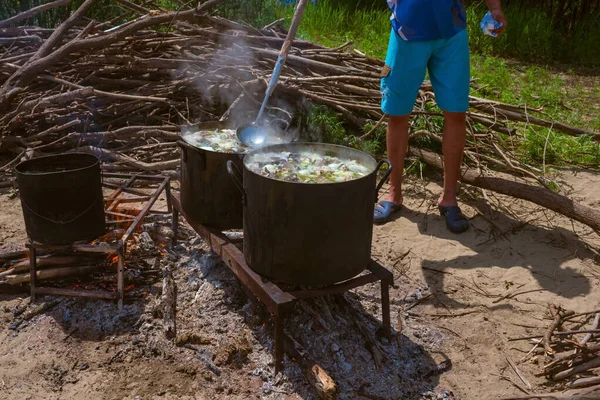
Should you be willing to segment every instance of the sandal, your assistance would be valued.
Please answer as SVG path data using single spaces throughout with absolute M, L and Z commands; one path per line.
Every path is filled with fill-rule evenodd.
M 464 232 L 469 228 L 469 223 L 467 217 L 463 214 L 458 206 L 444 206 L 438 205 L 441 216 L 445 217 L 447 226 L 450 231 L 457 234 Z
M 374 216 L 374 223 L 383 223 L 387 222 L 390 217 L 394 212 L 399 211 L 402 207 L 402 205 L 389 201 L 382 201 L 375 205 Z

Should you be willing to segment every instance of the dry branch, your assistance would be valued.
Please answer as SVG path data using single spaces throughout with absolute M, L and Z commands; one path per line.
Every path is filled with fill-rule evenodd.
M 543 187 L 535 186 L 530 184 L 513 181 L 503 178 L 483 175 L 479 172 L 468 168 L 463 168 L 462 172 L 461 181 L 485 189 L 492 190 L 496 192 L 532 202 L 573 219 L 589 226 L 596 231 L 600 233 L 600 210 L 588 206 L 568 198 Z M 433 152 L 417 148 L 411 147 L 409 150 L 410 154 L 417 157 L 427 164 L 438 169 L 443 169 L 443 162 L 441 156 Z
M 51 266 L 55 266 L 64 265 L 80 261 L 86 257 L 80 256 L 52 256 L 54 257 L 43 258 L 39 258 L 36 263 L 36 268 L 42 269 Z M 0 276 L 6 275 L 10 275 L 18 272 L 29 271 L 30 267 L 30 263 L 28 259 L 21 261 L 14 264 L 11 270 L 0 273 Z
M 307 350 L 304 348 L 286 332 L 284 336 L 284 343 L 285 351 L 292 356 L 299 365 L 300 365 L 302 372 L 311 386 L 322 399 L 331 400 L 336 398 L 337 386 L 335 382 L 310 356 Z
M 176 313 L 177 287 L 169 267 L 165 267 L 163 270 L 163 282 L 161 299 L 163 312 L 163 331 L 167 339 L 175 338 L 176 334 Z
M 96 0 L 86 0 L 78 10 L 54 31 L 50 38 L 45 42 L 27 64 L 7 80 L 0 90 L 0 110 L 8 105 L 16 95 L 40 73 L 51 66 L 64 59 L 73 52 L 85 49 L 98 49 L 109 45 L 135 32 L 152 26 L 171 22 L 177 19 L 184 20 L 192 20 L 197 14 L 206 11 L 224 0 L 210 0 L 199 5 L 197 9 L 180 12 L 175 12 L 152 16 L 146 16 L 136 22 L 108 34 L 86 39 L 74 39 L 51 53 L 50 51 L 64 35 L 69 28 L 75 23 Z
M 41 280 L 66 277 L 76 275 L 86 275 L 103 268 L 102 266 L 96 265 L 92 266 L 70 267 L 47 269 L 36 271 L 36 275 L 37 279 Z M 25 273 L 23 274 L 9 275 L 5 277 L 7 282 L 11 284 L 18 284 L 28 282 L 30 281 L 30 273 Z
M 195 8 L 174 12 L 146 12 L 149 1 L 138 7 L 128 0 L 120 0 L 121 6 L 145 14 L 118 26 L 112 26 L 110 20 L 78 27 L 89 1 L 55 30 L 11 28 L 6 38 L 35 35 L 45 42 L 40 46 L 34 42 L 18 41 L 3 52 L 0 68 L 0 123 L 0 153 L 13 160 L 4 166 L 7 171 L 22 158 L 77 149 L 92 152 L 102 157 L 105 169 L 127 169 L 153 171 L 176 168 L 179 164 L 177 151 L 151 152 L 146 145 L 179 140 L 179 126 L 190 121 L 232 121 L 236 124 L 255 114 L 284 38 L 270 30 L 260 30 L 204 13 L 222 0 L 205 1 Z M 380 107 L 380 72 L 384 61 L 370 58 L 350 48 L 349 42 L 336 48 L 327 48 L 307 41 L 295 40 L 278 86 L 268 113 L 274 118 L 300 110 L 310 111 L 312 104 L 328 105 L 343 118 L 350 134 L 366 139 L 386 122 Z M 569 131 L 570 135 L 591 133 L 546 119 L 541 110 L 471 96 L 468 116 L 469 132 L 464 163 L 493 176 L 494 170 L 533 179 L 544 185 L 548 184 L 541 171 L 520 160 L 513 150 L 524 141 L 523 129 L 527 124 Z M 438 142 L 442 138 L 428 119 L 442 114 L 426 111 L 426 104 L 436 104 L 430 82 L 425 82 L 421 87 L 413 114 L 431 126 L 425 135 Z M 524 182 L 503 190 L 511 195 L 525 188 L 524 198 L 552 193 Z M 564 213 L 580 215 L 595 209 L 583 208 L 566 200 L 554 207 Z M 366 136 L 363 131 L 365 124 L 377 124 Z M 549 195 L 542 205 L 564 198 Z M 497 187 L 491 176 L 481 182 Z M 155 25 L 170 29 L 154 30 Z
M 597 367 L 600 367 L 600 357 L 596 357 L 596 358 L 584 363 L 560 372 L 554 375 L 553 378 L 555 380 L 561 380 Z
M 560 122 L 548 121 L 519 112 L 496 107 L 492 104 L 475 104 L 471 103 L 471 106 L 481 111 L 487 112 L 489 114 L 495 115 L 507 121 L 509 120 L 514 121 L 524 122 L 549 128 L 556 129 L 573 136 L 586 135 L 591 135 L 596 141 L 600 140 L 600 133 L 588 130 L 577 128 Z
M 71 0 L 57 0 L 52 2 L 34 7 L 26 11 L 20 13 L 14 16 L 1 21 L 0 22 L 0 28 L 3 28 L 15 23 L 31 17 L 40 13 L 47 10 L 68 4 L 69 4 Z

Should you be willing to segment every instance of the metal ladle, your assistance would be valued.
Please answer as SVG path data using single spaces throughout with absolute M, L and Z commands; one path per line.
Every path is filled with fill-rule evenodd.
M 289 31 L 280 52 L 269 83 L 266 92 L 265 96 L 258 114 L 254 122 L 250 124 L 241 126 L 237 128 L 236 133 L 237 137 L 242 144 L 249 147 L 255 147 L 264 145 L 269 143 L 270 139 L 276 143 L 287 142 L 292 141 L 287 135 L 262 122 L 261 118 L 268 100 L 277 84 L 282 68 L 286 60 L 292 43 L 306 7 L 308 0 L 299 0 L 298 4 L 294 13 Z

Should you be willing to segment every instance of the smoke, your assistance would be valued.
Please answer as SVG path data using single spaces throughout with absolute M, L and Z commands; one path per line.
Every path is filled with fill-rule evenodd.
M 266 85 L 256 85 L 248 86 L 242 91 L 241 83 L 254 81 L 257 76 L 267 82 L 271 79 L 273 63 L 269 67 L 258 60 L 251 48 L 262 45 L 246 40 L 243 36 L 221 35 L 217 41 L 216 51 L 212 54 L 207 54 L 205 49 L 194 49 L 193 46 L 182 50 L 182 58 L 199 58 L 199 65 L 184 63 L 176 72 L 180 80 L 183 75 L 187 91 L 191 92 L 194 99 L 190 98 L 190 102 L 201 100 L 201 104 L 224 113 L 237 100 L 239 95 L 243 93 L 243 98 L 235 104 L 228 116 L 228 121 L 234 126 L 253 122 L 257 115 L 266 92 Z M 263 118 L 266 123 L 274 124 L 287 129 L 292 120 L 293 108 L 287 101 L 277 95 L 277 88 L 268 102 Z M 290 129 L 288 132 L 296 139 L 300 136 L 298 131 Z M 206 113 L 200 111 L 199 118 L 208 121 Z M 221 116 L 213 116 L 213 121 Z

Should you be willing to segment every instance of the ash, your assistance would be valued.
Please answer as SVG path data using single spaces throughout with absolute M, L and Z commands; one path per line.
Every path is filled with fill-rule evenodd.
M 316 391 L 309 385 L 300 365 L 286 355 L 282 372 L 274 376 L 274 346 L 273 321 L 264 308 L 251 304 L 244 289 L 232 273 L 187 226 L 181 226 L 179 244 L 151 258 L 138 254 L 144 260 L 143 265 L 156 273 L 138 272 L 154 279 L 133 289 L 145 295 L 131 298 L 119 314 L 113 301 L 45 296 L 33 306 L 25 297 L 13 298 L 14 307 L 4 306 L 5 318 L 10 315 L 12 320 L 8 326 L 13 337 L 29 332 L 51 317 L 70 339 L 95 341 L 102 356 L 94 360 L 77 357 L 68 361 L 75 367 L 57 367 L 54 363 L 41 373 L 58 392 L 92 369 L 107 371 L 130 371 L 148 363 L 159 363 L 162 378 L 171 367 L 177 373 L 172 384 L 163 390 L 139 388 L 118 398 L 144 399 L 171 394 L 176 398 L 272 399 L 317 399 Z M 336 381 L 338 399 L 404 399 L 411 400 L 458 399 L 451 392 L 438 388 L 439 378 L 451 365 L 449 361 L 436 356 L 446 339 L 443 333 L 412 321 L 403 323 L 402 333 L 395 331 L 389 340 L 381 336 L 379 284 L 370 284 L 345 294 L 298 302 L 285 321 L 285 331 Z M 170 270 L 176 285 L 176 337 L 167 338 L 163 327 L 164 303 L 160 270 Z M 150 251 L 153 239 L 146 233 L 141 233 L 131 251 L 133 255 Z M 396 309 L 394 300 L 399 294 L 392 292 L 392 310 Z

